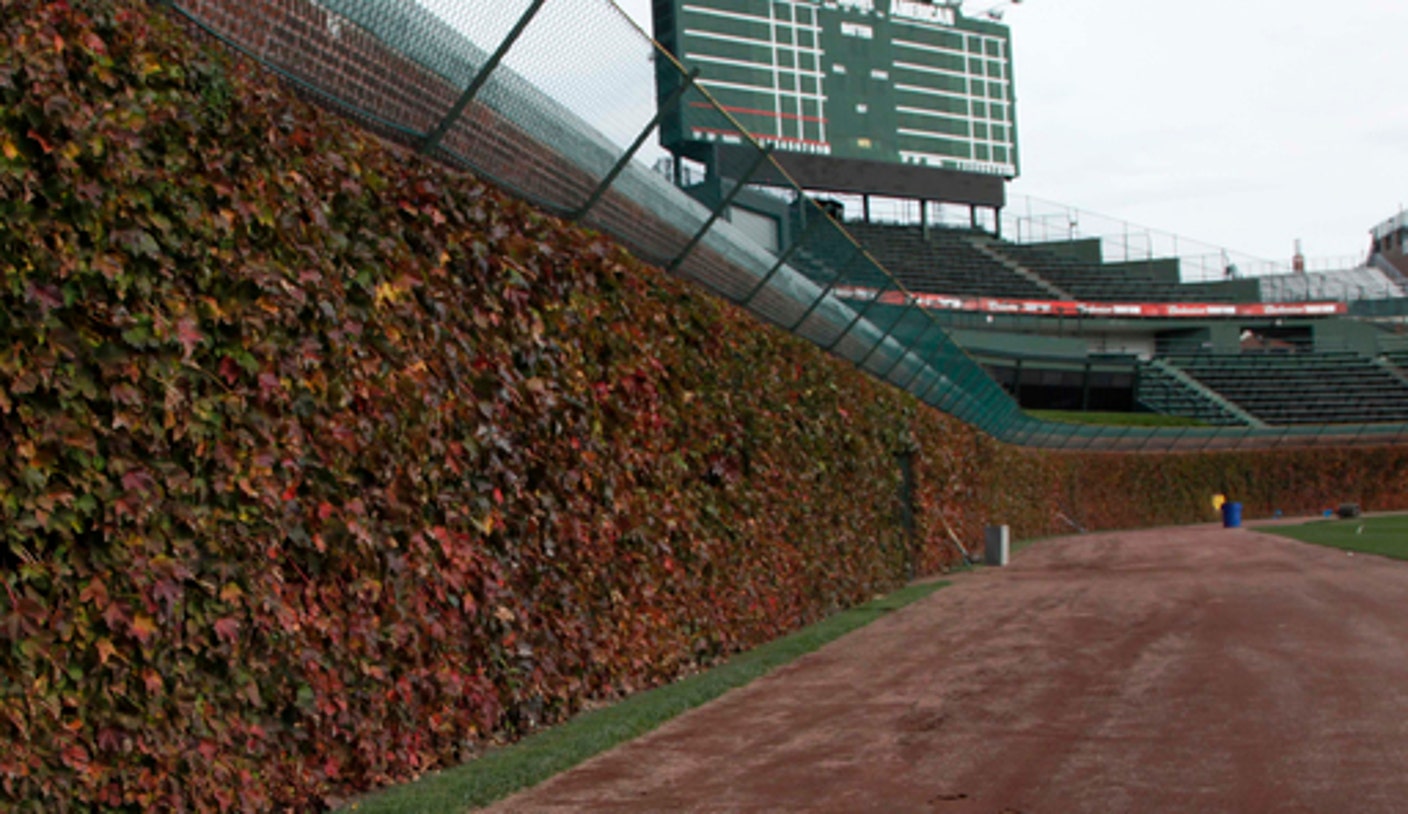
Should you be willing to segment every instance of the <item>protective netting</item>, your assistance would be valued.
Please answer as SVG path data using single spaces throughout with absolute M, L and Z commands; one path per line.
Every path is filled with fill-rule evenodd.
M 642 258 L 698 283 L 884 380 L 1006 442 L 1039 447 L 1123 450 L 1397 442 L 1408 439 L 1408 427 L 1384 425 L 1283 429 L 1228 427 L 1159 429 L 1063 424 L 1036 420 L 1024 413 L 1002 387 L 953 341 L 939 318 L 922 308 L 901 284 L 798 186 L 756 140 L 745 136 L 737 145 L 756 151 L 750 172 L 712 188 L 682 189 L 656 165 L 666 156 L 659 146 L 658 94 L 674 92 L 705 126 L 713 115 L 720 131 L 748 132 L 610 0 L 503 0 L 494 4 L 446 0 L 171 0 L 170 4 L 217 38 L 256 59 L 303 90 L 380 134 L 463 167 L 544 208 L 610 234 Z M 750 177 L 790 179 L 770 192 L 790 202 L 783 246 L 763 246 L 730 218 L 734 196 L 748 192 Z

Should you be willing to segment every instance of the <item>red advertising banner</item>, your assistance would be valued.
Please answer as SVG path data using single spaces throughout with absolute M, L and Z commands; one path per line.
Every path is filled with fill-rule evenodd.
M 859 287 L 838 287 L 833 292 L 840 298 L 861 301 L 879 300 L 883 304 L 904 305 L 912 301 L 924 309 L 1033 316 L 1081 316 L 1115 318 L 1197 318 L 1201 319 L 1233 317 L 1304 317 L 1333 316 L 1347 313 L 1346 303 L 1336 302 L 1227 304 L 1223 303 L 1121 303 L 1003 299 L 919 293 L 907 295 L 894 291 L 880 292 L 874 289 Z

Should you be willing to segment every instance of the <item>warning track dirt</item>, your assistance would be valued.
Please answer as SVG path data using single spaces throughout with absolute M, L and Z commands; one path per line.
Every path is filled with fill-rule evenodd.
M 1199 527 L 1049 540 L 1021 554 L 1010 568 L 962 576 L 950 587 L 638 739 L 499 805 L 495 812 L 789 811 L 1068 814 L 1075 812 L 1402 812 L 1408 802 L 1408 564 L 1303 544 L 1246 530 Z

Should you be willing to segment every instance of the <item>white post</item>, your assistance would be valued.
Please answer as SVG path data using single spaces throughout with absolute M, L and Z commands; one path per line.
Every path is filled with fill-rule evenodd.
M 1009 564 L 1010 554 L 1010 528 L 1004 525 L 986 527 L 985 564 L 989 566 L 1004 567 Z

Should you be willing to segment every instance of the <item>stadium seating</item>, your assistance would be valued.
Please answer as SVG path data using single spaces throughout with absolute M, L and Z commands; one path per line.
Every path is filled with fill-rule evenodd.
M 1184 380 L 1159 360 L 1148 360 L 1140 364 L 1135 397 L 1136 403 L 1151 412 L 1197 419 L 1207 424 L 1223 426 L 1246 425 L 1245 421 L 1195 385 Z
M 935 227 L 925 230 L 919 226 L 848 222 L 845 228 L 910 290 L 928 293 L 1035 300 L 1072 299 L 1095 302 L 1256 302 L 1256 286 L 1249 282 L 1185 284 L 1178 281 L 1176 271 L 1165 264 L 1102 263 L 1067 255 L 1059 245 L 1034 245 L 1006 242 L 980 231 Z
M 972 296 L 1048 300 L 1057 297 L 1053 291 L 1043 287 L 977 249 L 969 240 L 973 233 L 965 230 L 930 228 L 926 237 L 921 227 L 852 223 L 845 224 L 847 229 L 910 290 L 917 292 Z
M 1250 288 L 1225 283 L 1185 284 L 1160 273 L 1161 269 L 1146 267 L 1137 263 L 1107 264 L 1070 257 L 1051 247 L 980 238 L 989 248 L 1044 279 L 1079 300 L 1098 302 L 1200 302 L 1211 303 L 1251 301 Z
M 1371 265 L 1357 268 L 1323 272 L 1264 276 L 1259 279 L 1262 298 L 1267 302 L 1292 302 L 1316 300 L 1337 300 L 1348 301 L 1369 299 L 1402 297 L 1406 294 L 1401 285 L 1382 270 Z
M 1395 367 L 1404 375 L 1408 377 L 1408 350 L 1399 350 L 1385 353 L 1381 357 L 1386 363 Z
M 1312 353 L 1255 353 L 1170 356 L 1163 359 L 1257 418 L 1270 425 L 1302 425 L 1352 423 L 1408 422 L 1408 382 L 1372 360 L 1352 352 L 1320 352 Z

